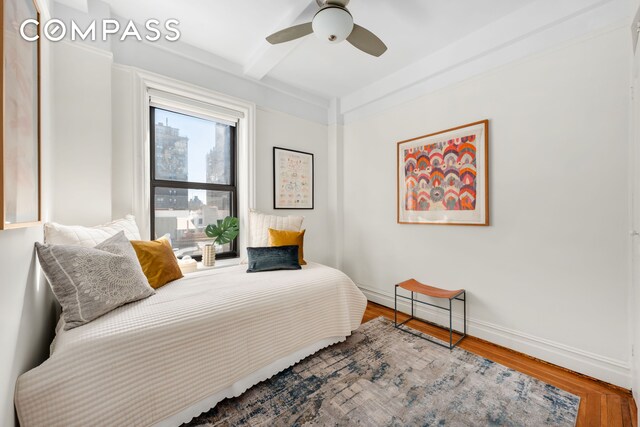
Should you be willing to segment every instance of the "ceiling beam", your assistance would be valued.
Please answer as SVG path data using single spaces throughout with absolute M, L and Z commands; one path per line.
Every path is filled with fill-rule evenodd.
M 244 75 L 255 79 L 260 80 L 264 77 L 290 54 L 298 45 L 302 39 L 292 41 L 275 45 L 268 43 L 265 38 L 262 38 L 254 52 L 243 68 Z M 309 1 L 300 1 L 294 2 L 294 4 L 278 25 L 274 27 L 272 33 L 290 26 L 310 21 L 318 9 L 318 7 L 315 0 Z

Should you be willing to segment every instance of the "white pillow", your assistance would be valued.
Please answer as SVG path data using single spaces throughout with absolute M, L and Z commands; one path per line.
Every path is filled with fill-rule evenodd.
M 45 243 L 50 244 L 54 244 L 75 245 L 87 247 L 94 247 L 123 230 L 125 235 L 130 240 L 141 240 L 141 236 L 133 215 L 127 215 L 125 218 L 116 220 L 112 222 L 94 227 L 74 226 L 69 226 L 58 224 L 53 222 L 44 224 L 44 231 Z
M 285 216 L 269 215 L 252 210 L 249 213 L 249 230 L 248 247 L 264 247 L 269 246 L 269 228 L 279 230 L 300 231 L 304 217 L 302 216 Z
M 249 211 L 249 226 L 248 247 L 265 247 L 269 246 L 269 228 L 280 230 L 300 231 L 305 216 L 284 216 L 270 215 L 252 210 Z M 246 253 L 241 260 L 241 264 L 247 264 L 248 260 Z

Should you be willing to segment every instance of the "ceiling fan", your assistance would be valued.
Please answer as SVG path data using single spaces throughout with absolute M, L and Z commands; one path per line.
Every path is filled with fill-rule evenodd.
M 315 0 L 320 8 L 316 13 L 311 22 L 297 25 L 287 28 L 270 35 L 265 39 L 272 44 L 277 44 L 297 39 L 313 33 L 320 38 L 331 43 L 338 43 L 346 40 L 355 47 L 364 52 L 377 57 L 381 56 L 388 48 L 378 37 L 368 30 L 354 23 L 353 17 L 346 7 L 350 0 Z

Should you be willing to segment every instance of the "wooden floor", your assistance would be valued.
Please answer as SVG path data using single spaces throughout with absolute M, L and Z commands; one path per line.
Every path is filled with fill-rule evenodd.
M 630 392 L 605 383 L 538 360 L 517 352 L 492 344 L 480 339 L 469 336 L 460 343 L 461 348 L 536 378 L 579 396 L 581 400 L 578 415 L 577 426 L 630 426 L 637 427 L 637 411 L 635 403 Z M 406 324 L 415 329 L 444 340 L 448 341 L 448 331 L 423 322 L 413 320 Z M 393 319 L 393 310 L 377 304 L 369 302 L 364 317 L 363 322 L 382 316 Z M 400 314 L 399 321 L 404 321 L 408 316 Z

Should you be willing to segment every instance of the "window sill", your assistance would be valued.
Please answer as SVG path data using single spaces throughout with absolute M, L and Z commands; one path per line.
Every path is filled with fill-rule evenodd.
M 217 260 L 215 261 L 215 265 L 210 267 L 204 266 L 201 261 L 197 263 L 197 271 L 202 271 L 206 270 L 222 268 L 238 265 L 240 264 L 240 257 L 234 258 L 228 258 Z
M 197 262 L 197 269 L 194 271 L 183 272 L 184 275 L 188 275 L 205 272 L 238 265 L 240 264 L 240 257 L 234 258 L 229 258 L 218 260 L 216 260 L 215 265 L 210 267 L 204 266 L 201 262 Z

